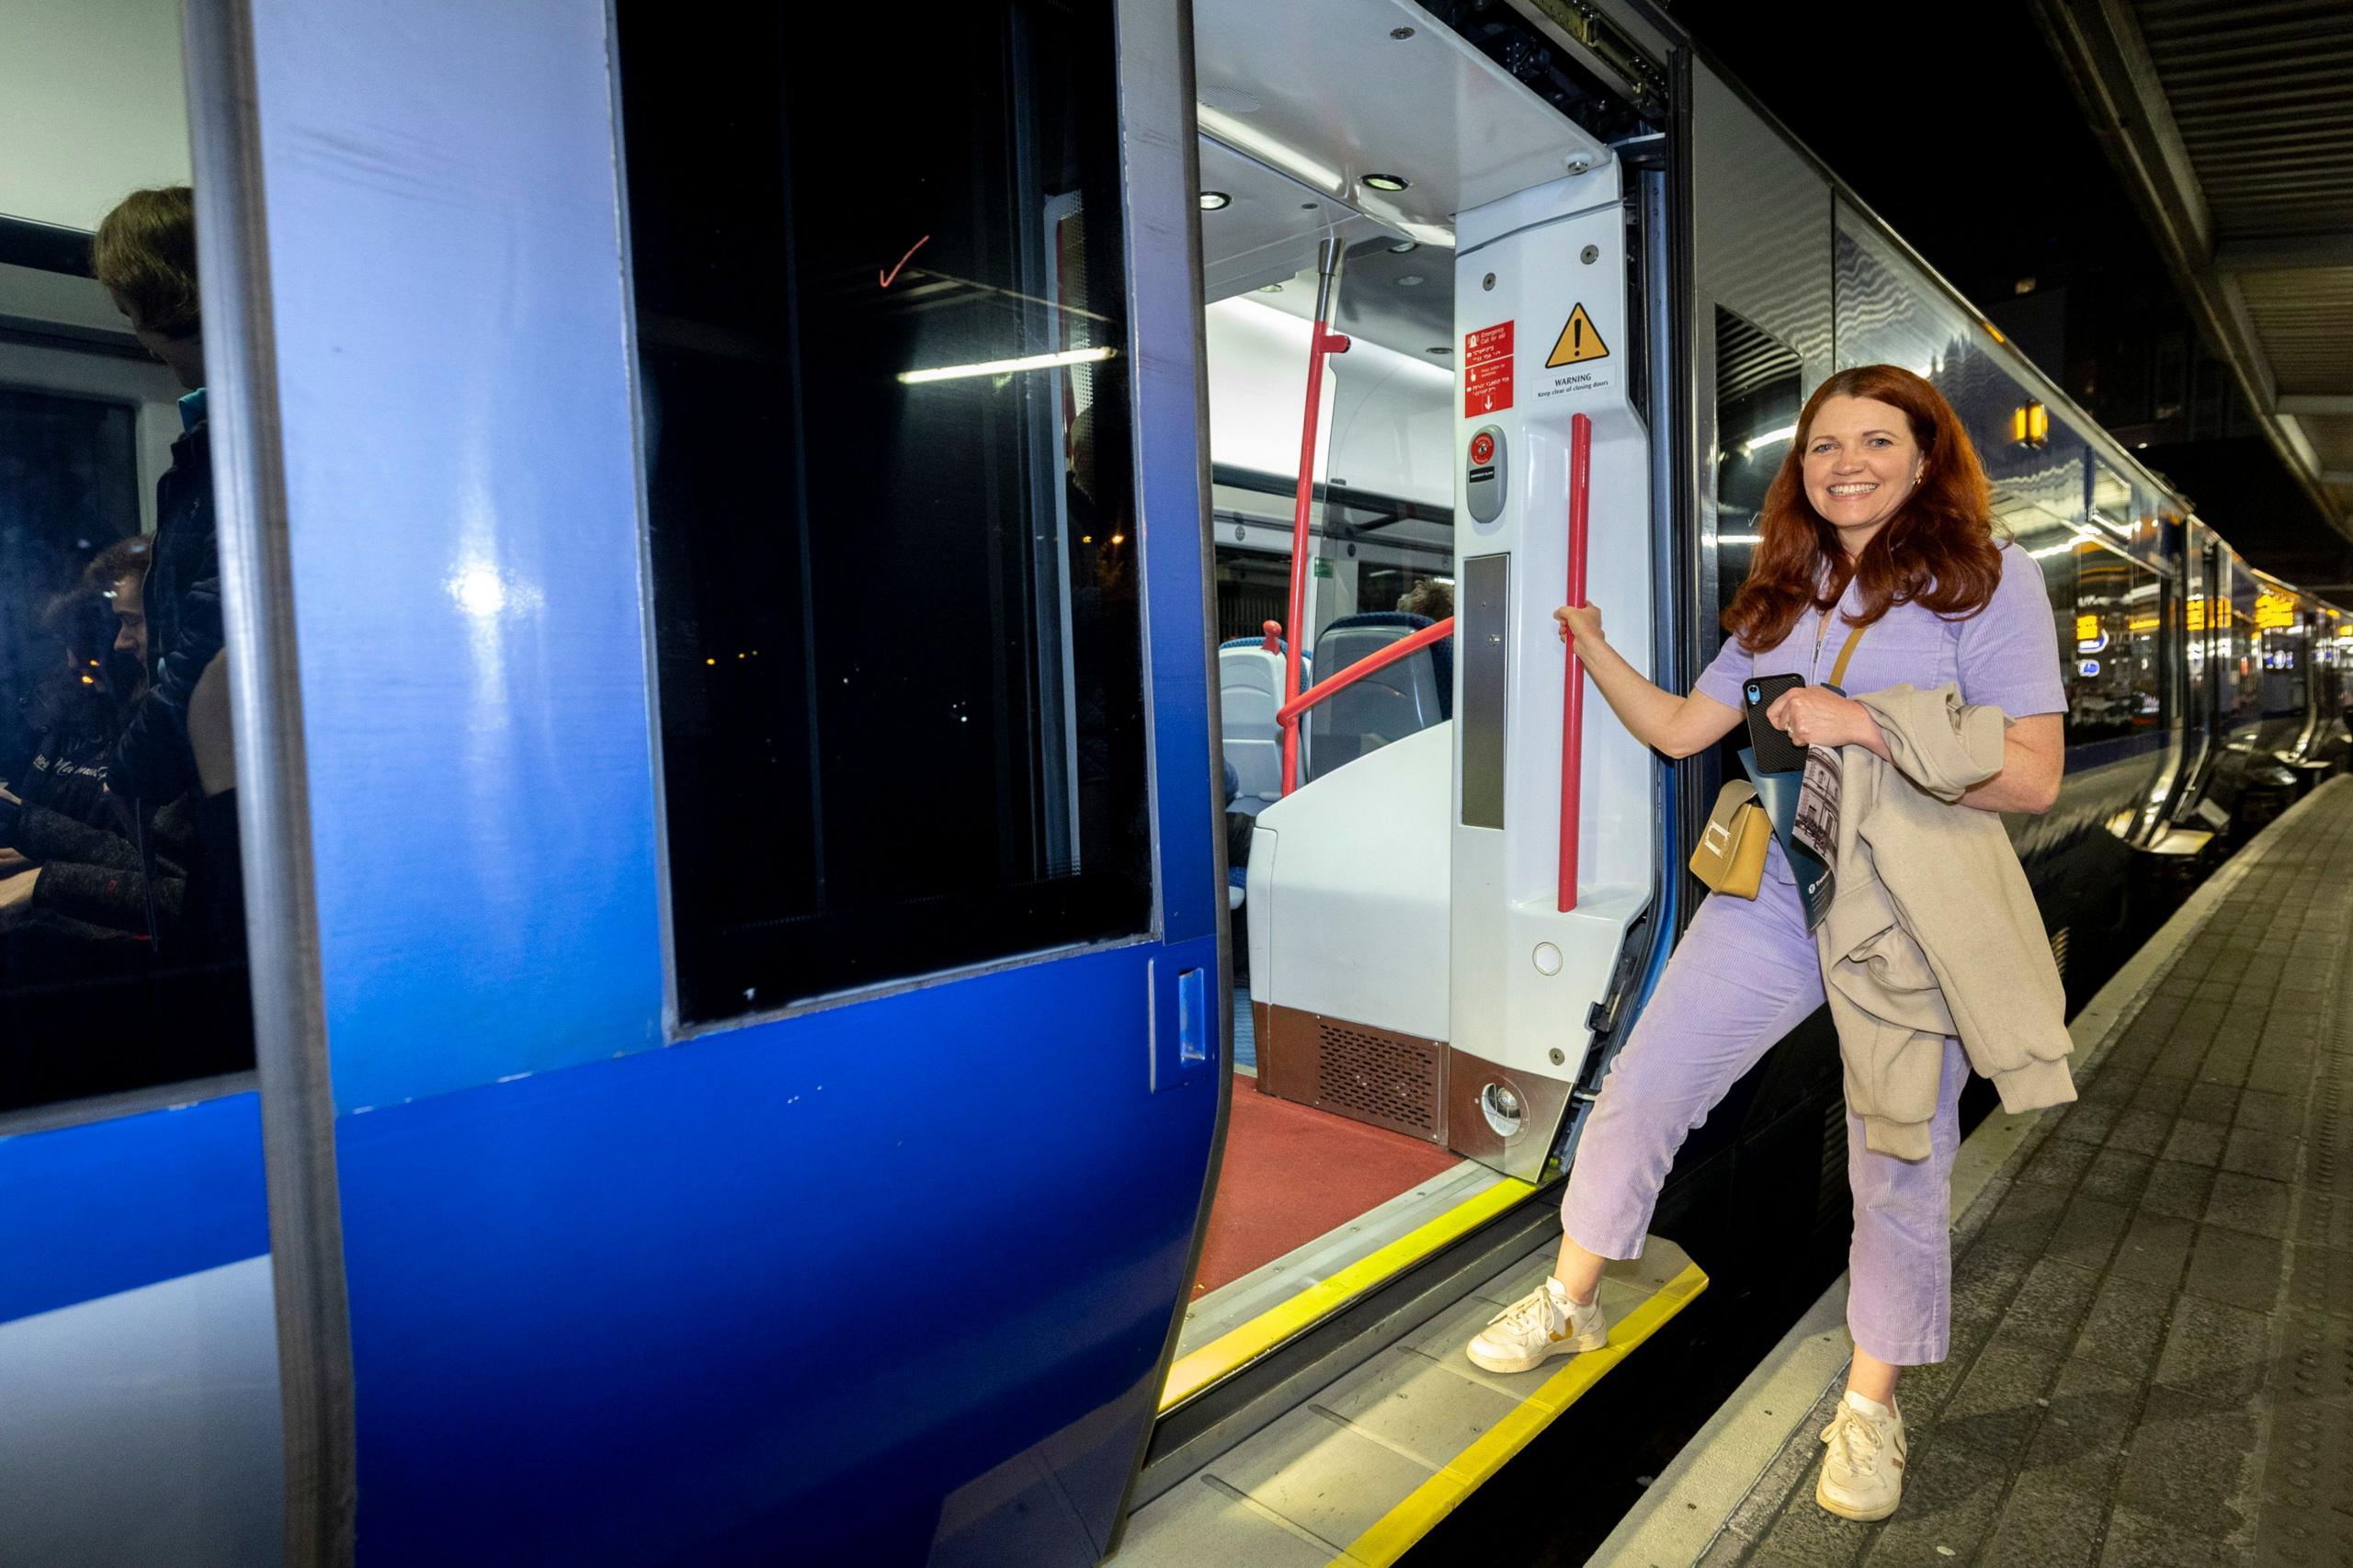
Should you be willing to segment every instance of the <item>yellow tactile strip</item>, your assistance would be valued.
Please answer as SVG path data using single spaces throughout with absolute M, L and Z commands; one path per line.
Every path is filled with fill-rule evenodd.
M 1620 1322 L 1613 1324 L 1607 1346 L 1572 1357 L 1565 1367 L 1528 1395 L 1515 1410 L 1483 1433 L 1359 1536 L 1333 1562 L 1334 1568 L 1384 1568 L 1397 1560 L 1629 1354 L 1707 1288 L 1707 1275 L 1694 1264 L 1688 1264 Z

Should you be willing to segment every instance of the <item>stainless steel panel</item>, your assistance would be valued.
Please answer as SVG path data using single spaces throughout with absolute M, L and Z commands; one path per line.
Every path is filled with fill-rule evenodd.
M 1461 665 L 1461 697 L 1455 717 L 1461 748 L 1462 825 L 1497 829 L 1504 828 L 1508 674 L 1509 556 L 1498 553 L 1464 561 L 1458 604 L 1457 655 Z
M 1438 1144 L 1448 1143 L 1446 1079 L 1449 1052 L 1444 1043 L 1352 1021 L 1275 1005 L 1265 1008 L 1266 1032 L 1259 1037 L 1259 1091 Z
M 1520 1180 L 1538 1181 L 1571 1100 L 1570 1082 L 1496 1065 L 1472 1053 L 1448 1049 L 1446 1117 L 1451 1149 Z
M 1829 183 L 1713 73 L 1702 66 L 1694 69 L 1693 208 L 1696 282 L 1703 301 L 1722 304 L 1795 349 L 1806 361 L 1808 390 L 1832 368 L 1833 218 Z

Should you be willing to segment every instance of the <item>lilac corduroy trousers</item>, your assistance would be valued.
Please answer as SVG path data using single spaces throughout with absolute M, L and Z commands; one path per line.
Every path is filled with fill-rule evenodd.
M 1639 1256 L 1659 1191 L 1680 1145 L 1740 1076 L 1825 1000 L 1820 964 L 1787 863 L 1775 845 L 1757 899 L 1710 895 L 1672 955 L 1654 994 L 1610 1070 L 1577 1147 L 1562 1210 L 1566 1235 L 1595 1255 L 1620 1259 Z M 1848 1171 L 1854 1215 L 1847 1322 L 1856 1345 L 1882 1362 L 1901 1366 L 1939 1362 L 1948 1351 L 1950 1301 L 1949 1177 L 1959 1142 L 1958 1102 L 1969 1068 L 1957 1040 L 1947 1041 L 1929 1158 L 1912 1162 L 1868 1150 L 1860 1118 L 1847 1115 Z

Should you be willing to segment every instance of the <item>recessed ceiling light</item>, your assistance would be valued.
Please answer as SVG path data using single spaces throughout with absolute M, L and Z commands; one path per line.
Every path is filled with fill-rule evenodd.
M 1199 205 L 1202 210 L 1214 210 L 1222 209 L 1229 205 L 1232 199 L 1227 193 L 1212 190 L 1204 190 L 1199 193 Z
M 1271 293 L 1283 291 L 1283 285 L 1279 282 L 1261 287 L 1259 291 Z
M 1409 274 L 1401 276 L 1394 280 L 1400 288 L 1408 288 L 1421 286 L 1425 281 L 1423 275 Z
M 1419 247 L 1419 243 L 1410 239 L 1404 239 L 1391 244 L 1388 248 L 1391 253 L 1399 255 L 1409 254 Z
M 1409 187 L 1409 181 L 1398 175 L 1382 173 L 1373 173 L 1364 176 L 1362 183 L 1370 188 L 1390 193 L 1402 192 Z
M 1450 353 L 1450 349 L 1445 346 L 1431 346 L 1425 350 L 1427 354 L 1438 356 L 1443 356 Z

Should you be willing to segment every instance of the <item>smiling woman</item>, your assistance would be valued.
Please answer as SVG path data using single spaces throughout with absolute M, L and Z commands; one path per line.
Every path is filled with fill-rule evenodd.
M 1861 593 L 1854 624 L 1871 625 L 1898 602 L 1915 602 L 1941 616 L 1968 615 L 1984 603 L 2003 574 L 1991 532 L 1990 486 L 1959 419 L 1940 392 L 1920 377 L 1890 364 L 1841 371 L 1815 389 L 1798 419 L 1800 435 L 1777 472 L 1759 513 L 1759 541 L 1750 573 L 1726 614 L 1725 628 L 1753 651 L 1779 644 L 1808 606 L 1825 611 L 1836 605 L 1850 579 Z

